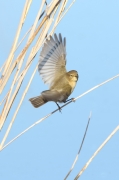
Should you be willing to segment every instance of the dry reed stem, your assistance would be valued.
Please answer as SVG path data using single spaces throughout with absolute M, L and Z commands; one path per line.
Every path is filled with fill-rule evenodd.
M 16 81 L 16 79 L 18 75 L 20 68 L 22 64 L 22 62 L 21 60 L 18 66 L 19 66 L 19 67 L 16 72 L 12 83 L 11 87 L 9 91 L 9 93 L 7 97 L 6 102 L 4 105 L 4 109 L 3 107 L 4 111 L 3 109 L 0 119 L 0 129 L 1 129 L 4 123 L 9 111 L 10 111 L 11 104 L 12 103 L 8 101 L 10 101 L 10 97 L 13 89 L 14 87 L 14 85 Z
M 23 96 L 21 97 L 23 97 L 21 101 L 20 100 L 20 105 L 18 105 L 16 112 L 15 112 L 11 122 L 7 130 L 2 142 L 2 147 L 8 135 L 14 121 L 17 114 L 18 110 L 19 109 L 22 102 L 25 96 L 23 93 Z M 43 31 L 45 37 L 45 32 L 46 30 L 46 33 L 49 28 L 51 23 L 52 17 L 50 20 L 49 18 L 49 23 L 50 21 L 49 25 L 45 26 L 48 27 L 44 30 Z M 26 95 L 26 90 L 25 93 Z M 43 37 L 42 39 L 44 39 Z M 37 44 L 37 43 L 36 42 L 36 44 Z M 23 76 L 22 75 L 22 77 L 23 77 Z M 28 88 L 27 87 L 27 89 L 28 89 Z M 15 93 L 16 95 L 16 92 Z M 14 98 L 13 97 L 13 99 L 14 99 Z
M 50 35 L 52 35 L 56 27 L 66 14 L 72 6 L 76 0 L 73 0 L 71 4 L 69 6 L 64 12 L 62 16 L 61 14 L 61 16 L 54 26 L 50 33 Z M 64 8 L 65 8 L 65 7 L 64 6 Z
M 27 44 L 29 40 L 32 36 L 35 30 L 37 24 L 39 20 L 39 17 L 42 11 L 45 1 L 46 0 L 42 0 L 42 2 L 39 10 L 34 23 L 30 29 L 30 34 L 27 42 Z M 27 53 L 25 53 L 22 58 L 22 62 L 23 61 L 26 54 Z M 33 49 L 33 47 L 30 54 L 30 56 L 31 56 Z M 28 64 L 29 60 L 29 57 L 28 59 L 26 64 Z M 18 77 L 16 81 L 20 78 Z
M 30 34 L 28 40 L 29 42 L 29 40 L 32 36 L 35 30 L 37 24 L 39 20 L 39 15 L 40 17 L 43 7 L 43 6 L 45 2 L 45 0 L 42 0 L 42 2 L 39 10 L 34 23 L 30 29 Z M 33 52 L 34 47 L 33 47 L 30 54 L 28 59 L 26 65 L 27 66 L 30 60 L 29 59 Z M 20 74 L 16 81 L 18 81 L 21 76 L 21 74 Z M 26 52 L 22 58 L 23 59 L 24 59 Z M 26 70 L 26 68 L 23 69 Z M 29 65 L 30 67 L 30 64 Z M 23 76 L 23 73 L 22 74 Z
M 2 71 L 6 64 L 6 61 L 5 61 L 0 69 L 0 73 Z
M 33 73 L 33 75 L 32 75 L 28 84 L 23 94 L 19 104 L 18 105 L 17 109 L 16 109 L 12 119 L 9 125 L 4 137 L 2 141 L 1 146 L 2 147 L 9 133 L 14 121 L 19 109 L 26 94 L 31 83 L 35 73 L 37 69 L 37 65 Z M 50 25 L 48 26 L 49 25 L 45 26 L 48 27 L 42 32 L 45 33 L 46 33 L 45 30 L 47 31 L 48 30 Z M 15 91 L 14 96 L 13 94 L 13 98 L 15 96 L 17 92 Z M 22 83 L 22 79 L 23 80 L 22 78 L 20 83 Z M 51 21 L 51 20 L 52 19 L 48 20 Z M 11 99 L 14 100 L 14 99 L 15 98 Z M 9 106 L 8 107 L 9 109 Z
M 23 24 L 24 24 L 26 17 L 30 8 L 32 1 L 33 0 L 29 0 L 28 5 L 27 3 L 27 8 L 25 9 L 26 11 L 24 15 Z
M 67 1 L 68 0 L 63 0 L 58 14 L 57 17 L 57 18 L 54 24 L 53 28 L 49 34 L 50 35 L 52 35 L 54 33 L 55 29 L 56 28 L 60 21 L 59 20 L 62 13 L 65 8 Z
M 72 2 L 69 6 L 64 12 L 62 16 L 61 16 L 57 22 L 55 22 L 55 23 L 52 30 L 51 31 L 48 36 L 54 34 L 52 33 L 56 30 L 55 29 L 59 23 L 69 10 L 76 0 L 72 1 Z M 23 74 L 26 68 L 27 69 L 29 65 L 28 63 L 27 65 L 24 69 L 20 74 L 18 78 L 17 77 L 17 82 L 19 79 Z M 45 41 L 46 40 L 44 40 L 41 46 L 42 46 Z M 64 6 L 64 8 L 65 8 L 65 7 Z M 36 52 L 37 52 L 37 51 L 36 50 Z M 35 56 L 35 55 L 34 54 L 34 56 Z
M 8 97 L 7 98 L 6 102 L 4 106 L 4 111 L 3 109 L 2 114 L 0 120 L 0 127 L 1 129 L 3 125 L 8 114 L 8 112 L 9 112 L 12 105 L 13 101 L 10 101 L 10 97 L 11 95 L 15 84 L 19 73 L 22 66 L 23 61 L 24 59 L 23 60 L 24 56 L 19 63 L 18 66 L 18 67 L 16 71 L 15 75 L 13 79 L 12 84 L 10 88 Z M 14 100 L 12 97 L 11 100 L 13 99 Z M 28 8 L 27 11 L 28 13 Z M 14 97 L 14 94 L 13 95 Z
M 4 106 L 0 119 L 0 128 L 2 127 L 9 111 L 10 104 L 9 102 L 11 94 L 13 90 L 14 86 L 15 83 L 21 67 L 22 65 L 23 60 L 22 62 L 21 60 L 18 66 L 18 68 L 14 77 L 11 87 L 9 91 L 9 93 L 7 97 L 6 102 L 4 105 Z M 13 52 L 16 46 L 17 41 L 19 37 L 21 29 L 25 20 L 26 15 L 28 12 L 29 6 L 30 8 L 31 1 L 26 1 L 26 2 L 22 15 L 19 25 L 17 33 L 17 37 L 15 39 L 14 47 L 11 52 L 9 57 L 11 58 L 12 57 L 14 56 L 14 52 Z M 8 59 L 6 63 L 8 63 L 10 60 L 8 57 Z
M 97 85 L 85 92 L 79 96 L 73 99 L 73 101 L 72 100 L 66 103 L 62 106 L 61 105 L 61 109 L 68 105 L 69 104 L 73 102 L 82 97 L 92 91 L 103 85 L 116 78 L 119 77 L 119 74 L 115 76 Z M 12 140 L 9 142 L 3 147 L 1 146 L 1 150 L 5 148 L 6 147 L 15 140 L 26 132 L 30 129 L 44 120 L 56 112 L 60 110 L 58 109 L 55 110 L 44 117 L 39 120 L 29 127 L 22 132 Z M 1 145 L 5 144 L 3 143 L 1 143 Z
M 31 52 L 31 55 L 33 56 L 29 56 L 29 59 L 28 57 L 29 61 L 25 67 L 24 67 L 23 71 L 22 71 L 17 79 L 17 81 L 22 77 L 27 69 L 28 69 L 32 62 L 33 58 L 37 53 L 41 46 L 44 44 L 45 40 L 44 40 L 42 44 L 40 44 L 40 40 L 41 42 L 44 37 L 42 39 L 42 33 L 45 32 L 44 34 L 47 34 L 47 30 L 48 31 L 45 25 L 44 24 L 45 27 L 43 31 L 41 33 L 37 41 L 35 46 L 33 48 Z M 52 21 L 54 20 L 50 18 L 51 22 Z M 48 27 L 49 29 L 49 26 Z
M 47 4 L 46 12 L 47 16 L 51 16 L 49 15 L 55 10 L 53 9 L 58 5 L 59 5 L 62 0 L 52 0 L 49 4 L 48 6 Z M 53 6 L 54 8 L 52 8 Z
M 30 1 L 28 0 L 26 0 L 26 2 L 24 6 L 24 7 L 20 21 L 16 35 L 14 41 L 11 51 L 8 58 L 6 62 L 6 64 L 4 68 L 4 70 L 2 76 L 5 77 L 1 79 L 0 83 L 1 83 L 0 93 L 1 93 L 4 87 L 7 82 L 6 80 L 4 85 L 3 81 L 4 83 L 4 79 L 6 77 L 9 71 L 10 66 L 13 58 L 14 56 L 14 51 L 15 51 L 18 40 L 22 27 L 25 20 L 26 14 L 26 9 L 28 8 L 29 4 Z
M 100 146 L 95 152 L 91 158 L 89 160 L 84 166 L 82 169 L 75 178 L 74 180 L 77 180 L 81 175 L 84 171 L 89 165 L 94 158 L 105 145 L 112 137 L 119 129 L 119 124 L 107 138 Z
M 37 15 L 34 23 L 31 31 L 30 34 L 28 41 L 29 41 L 32 36 L 34 32 L 36 27 L 39 20 L 39 18 L 41 14 L 43 7 L 45 3 L 45 0 L 42 0 L 42 1 L 39 11 Z M 34 49 L 34 47 L 33 47 L 30 54 L 28 59 L 26 65 L 27 66 L 30 60 L 31 55 L 32 56 Z M 45 24 L 45 23 L 44 22 L 44 24 Z M 40 35 L 41 37 L 41 34 Z
M 36 48 L 35 46 L 32 50 L 36 49 L 35 50 L 33 54 L 33 50 L 32 53 L 32 57 L 31 58 L 29 57 L 30 58 L 29 61 L 22 72 L 20 74 L 17 80 L 18 81 L 21 77 L 21 75 L 22 77 L 24 73 L 27 68 L 29 68 L 30 64 L 33 59 L 33 58 L 37 53 L 40 48 L 44 43 L 46 40 L 42 35 L 42 31 L 40 35 L 39 38 L 39 40 L 38 38 L 36 45 L 37 43 Z M 50 17 L 50 20 L 54 21 L 53 20 L 53 17 Z M 50 34 L 51 36 L 51 33 L 50 33 L 47 37 L 48 38 Z M 42 44 L 40 44 L 40 41 L 42 41 Z M 47 31 L 45 29 L 43 31 Z M 43 40 L 40 39 L 45 39 Z M 48 22 L 50 23 L 52 22 Z M 52 32 L 54 31 L 50 31 Z M 57 7 L 56 8 L 57 10 Z M 57 22 L 57 24 L 58 24 L 58 23 Z M 47 34 L 47 33 L 46 32 L 46 34 Z M 49 19 L 48 19 L 48 20 L 49 20 Z
M 5 100 L 6 100 L 9 93 L 9 90 L 8 92 L 0 103 L 1 106 L 2 104 Z
M 32 27 L 32 25 L 27 32 L 25 34 L 18 44 L 16 48 L 14 53 L 15 53 L 24 40 L 30 31 L 31 31 Z
M 39 44 L 39 40 L 38 43 L 36 44 Z M 47 27 L 49 26 L 47 25 L 46 25 Z M 45 31 L 44 29 L 43 32 Z M 27 87 L 27 89 L 28 89 L 28 88 Z M 21 104 L 21 103 L 20 102 L 20 104 Z M 17 112 L 18 112 L 18 111 L 17 110 Z M 16 112 L 15 113 L 16 115 Z M 14 115 L 14 117 L 15 117 L 15 116 Z M 13 120 L 13 119 L 12 118 L 12 120 Z
M 55 22 L 54 27 L 56 25 L 59 20 L 61 15 L 63 12 L 63 11 L 65 8 L 67 1 L 68 0 L 63 0 L 58 14 L 57 19 Z
M 86 127 L 84 135 L 79 149 L 75 159 L 69 171 L 64 179 L 65 180 L 66 180 L 74 168 L 75 165 L 77 161 L 82 148 L 86 135 L 90 121 L 91 117 L 91 111 L 88 119 L 88 122 Z
M 18 111 L 21 105 L 22 102 L 33 78 L 31 76 L 30 83 L 29 82 L 27 88 L 25 89 L 25 93 L 23 93 L 21 100 L 15 112 L 10 124 L 5 134 L 4 138 L 3 139 L 1 144 L 1 148 L 3 145 L 10 131 L 10 130 L 14 121 Z M 45 33 L 46 33 L 50 26 L 50 24 L 48 25 L 47 23 L 46 26 L 45 30 L 43 29 L 43 32 L 45 36 Z M 49 22 L 52 22 L 52 19 L 49 19 Z M 37 67 L 36 68 L 33 74 L 35 74 Z M 45 31 L 46 31 L 46 32 Z
M 10 96 L 12 92 L 14 86 L 16 82 L 17 77 L 20 69 L 23 62 L 23 58 L 22 58 L 19 64 L 19 68 L 17 70 L 12 83 L 10 90 L 9 95 L 5 104 L 4 111 L 3 110 L 2 115 L 0 121 L 0 128 L 2 128 L 4 122 L 8 114 L 8 112 L 9 112 L 13 102 L 16 96 L 18 91 L 23 79 L 26 73 L 26 71 L 23 77 L 22 75 L 22 79 L 20 79 L 20 80 L 13 95 L 12 94 L 11 101 L 10 98 Z M 9 103 L 9 99 L 10 101 Z
M 0 128 L 2 128 L 4 122 L 7 116 L 10 109 L 15 98 L 17 94 L 21 84 L 24 77 L 22 74 L 22 78 L 21 76 L 22 79 L 19 80 L 18 86 L 17 86 L 15 91 L 13 95 L 9 104 L 8 106 L 8 104 L 9 98 L 11 94 L 13 87 L 16 82 L 16 77 L 17 79 L 18 71 L 15 76 L 11 87 L 11 91 L 10 91 L 8 99 L 6 105 L 5 103 L 5 107 L 3 113 L 1 117 Z M 41 13 L 41 9 L 42 10 L 40 7 L 40 13 L 38 13 L 38 15 L 36 19 L 35 24 L 35 26 L 33 26 L 34 30 L 37 23 L 36 22 L 38 22 L 38 19 Z M 31 37 L 34 33 L 35 32 L 31 31 L 29 40 Z M 31 57 L 32 54 L 33 56 L 33 50 L 31 50 L 31 53 L 29 57 L 30 57 Z M 23 60 L 25 53 L 24 53 L 23 57 L 20 62 L 23 62 Z M 29 58 L 28 59 L 27 64 L 29 62 Z M 27 71 L 25 71 L 24 75 L 25 75 Z M 7 106 L 7 111 L 6 109 Z
M 2 85 L 1 91 L 2 91 L 6 84 L 12 72 L 20 61 L 28 49 L 34 39 L 43 25 L 47 18 L 46 15 L 43 20 L 36 30 L 33 34 L 31 38 L 30 38 L 28 42 L 22 51 L 17 58 L 13 63 L 9 69 L 9 70 L 6 77 L 5 77 L 3 82 Z
M 10 123 L 8 128 L 2 141 L 1 146 L 2 147 L 7 137 L 12 126 L 14 121 L 19 109 L 26 94 L 29 87 L 34 76 L 37 69 L 36 67 L 33 73 L 27 86 L 24 92 L 20 101 L 16 110 Z
M 59 18 L 59 23 L 61 20 L 66 14 L 75 2 L 77 0 L 73 0 L 71 4 L 69 6 L 64 12 L 60 19 Z
M 39 12 L 38 13 L 38 14 L 34 23 L 29 29 L 23 37 L 17 46 L 15 50 L 16 51 L 26 37 L 29 32 L 31 32 L 30 36 L 29 37 L 33 34 L 33 30 L 34 31 L 36 26 L 39 19 L 39 17 L 41 13 L 43 6 L 45 2 L 45 0 L 42 0 L 42 1 Z M 38 17 L 38 18 L 37 19 L 37 17 Z
M 55 9 L 59 4 L 60 2 L 60 0 L 59 1 L 57 0 L 55 1 L 53 1 L 52 5 L 54 6 L 49 6 L 48 10 L 47 14 L 48 13 L 48 15 L 46 15 L 43 19 L 40 24 L 34 32 L 32 36 L 29 40 L 25 47 L 24 48 L 15 61 L 9 69 L 8 74 L 7 72 L 7 76 L 4 80 L 2 84 L 2 90 L 6 84 L 7 80 L 9 79 L 10 75 L 18 63 L 22 58 L 26 52 L 36 36 L 42 27 L 45 22 L 49 17 L 50 15 Z
M 43 41 L 41 40 L 45 38 L 43 37 L 47 34 L 46 33 L 48 30 L 51 24 L 52 20 L 51 18 L 49 21 L 49 26 L 47 23 L 45 29 L 43 30 L 44 36 L 41 37 L 43 38 L 39 38 L 41 41 Z M 14 102 L 10 102 L 9 106 L 6 105 L 10 111 L 9 107 L 10 108 L 11 107 L 10 104 Z M 23 79 L 24 76 L 23 75 L 25 74 L 22 74 L 22 81 Z M 38 40 L 38 44 L 37 42 L 36 45 L 40 44 Z M 5 109 L 6 115 L 7 115 L 8 110 L 7 112 Z M 16 98 L 11 98 L 14 100 Z M 17 92 L 13 93 L 16 94 L 16 93 Z M 11 129 L 9 128 L 8 128 L 9 130 Z M 9 133 L 7 132 L 6 132 L 7 134 Z M 32 52 L 31 55 L 33 52 L 32 50 Z M 42 34 L 42 33 L 41 32 L 41 34 Z M 33 49 L 34 49 L 34 48 L 33 47 Z M 29 56 L 29 58 L 30 58 L 30 57 Z M 13 96 L 14 96 L 14 95 L 13 94 Z M 16 112 L 15 113 L 16 115 Z M 5 136 L 6 138 L 6 135 Z

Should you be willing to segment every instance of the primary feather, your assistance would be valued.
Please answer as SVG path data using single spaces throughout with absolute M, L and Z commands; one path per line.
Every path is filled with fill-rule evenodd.
M 38 66 L 38 70 L 44 82 L 45 83 L 50 85 L 50 87 L 53 86 L 53 85 L 56 81 L 58 79 L 64 74 L 66 73 L 66 67 L 65 69 L 66 61 L 66 41 L 65 37 L 62 41 L 62 37 L 60 33 L 59 35 L 59 39 L 55 33 L 54 36 L 54 40 L 52 36 L 50 36 L 50 40 L 46 40 L 46 43 L 45 43 L 40 55 L 39 65 Z

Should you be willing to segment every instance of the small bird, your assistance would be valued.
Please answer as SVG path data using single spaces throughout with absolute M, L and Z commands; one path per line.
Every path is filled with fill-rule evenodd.
M 48 39 L 47 39 L 42 49 L 38 66 L 38 70 L 42 79 L 44 82 L 44 83 L 48 84 L 50 88 L 48 90 L 41 92 L 41 95 L 36 97 L 30 98 L 29 100 L 35 108 L 37 108 L 50 101 L 54 101 L 57 105 L 60 111 L 61 109 L 58 103 L 66 102 L 69 100 L 67 100 L 70 95 L 73 91 L 75 87 L 78 80 L 78 74 L 76 70 L 72 70 L 68 72 L 66 70 L 66 38 L 62 39 L 62 37 L 60 33 L 59 35 L 59 39 L 58 37 L 55 33 L 54 35 L 54 39 L 51 35 L 48 41 Z

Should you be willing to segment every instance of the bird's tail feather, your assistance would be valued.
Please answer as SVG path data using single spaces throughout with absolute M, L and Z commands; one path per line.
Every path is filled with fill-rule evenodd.
M 37 108 L 41 106 L 46 103 L 43 99 L 43 97 L 42 96 L 39 96 L 31 98 L 29 100 L 34 107 Z

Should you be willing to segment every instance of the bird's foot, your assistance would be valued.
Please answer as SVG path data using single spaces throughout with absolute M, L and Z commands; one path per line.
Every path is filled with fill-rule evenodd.
M 71 101 L 74 102 L 75 102 L 75 98 L 71 98 Z
M 69 101 L 75 102 L 75 98 L 72 98 L 67 100 L 63 103 L 65 103 Z
M 58 103 L 56 103 L 58 107 L 60 113 L 61 113 L 61 109 L 62 110 Z

